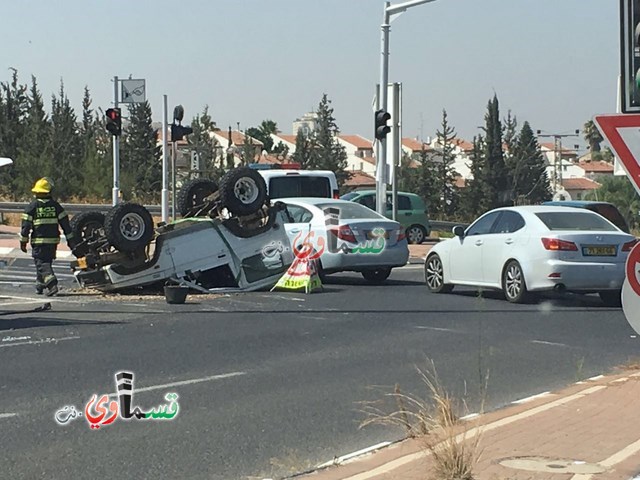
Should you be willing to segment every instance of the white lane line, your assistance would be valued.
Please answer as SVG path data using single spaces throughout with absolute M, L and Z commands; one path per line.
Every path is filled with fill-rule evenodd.
M 54 338 L 49 338 L 41 340 L 28 341 L 24 342 L 19 342 L 11 343 L 3 345 L 0 345 L 0 348 L 13 347 L 23 345 L 32 345 L 50 343 L 56 343 L 60 341 L 76 339 L 81 338 L 78 336 L 72 336 L 68 337 Z
M 561 343 L 552 342 L 539 340 L 532 340 L 531 343 L 547 345 L 552 346 L 568 347 L 568 345 Z
M 606 388 L 606 386 L 601 385 L 585 389 L 577 393 L 525 411 L 490 423 L 485 425 L 473 428 L 456 436 L 454 441 L 458 443 L 466 438 L 469 438 L 515 422 L 578 399 Z M 401 457 L 372 470 L 341 479 L 344 480 L 367 480 L 385 474 L 414 461 L 422 459 L 429 454 L 422 451 Z
M 169 383 L 165 384 L 146 387 L 141 388 L 135 387 L 135 393 L 150 391 L 180 386 L 195 384 L 210 381 L 218 380 L 240 376 L 246 375 L 248 372 L 232 372 L 228 373 L 188 380 Z M 117 392 L 109 395 L 112 396 L 118 396 Z
M 323 468 L 334 465 L 338 465 L 356 457 L 366 454 L 371 452 L 385 447 L 391 444 L 391 442 L 385 441 L 369 447 L 338 457 L 333 460 L 329 461 L 317 466 L 318 469 Z
M 14 302 L 0 302 L 0 307 L 3 307 L 13 305 L 27 305 L 37 303 L 45 303 L 41 300 L 26 300 L 28 301 Z
M 551 394 L 551 393 L 547 391 L 548 392 L 542 392 L 542 393 L 523 398 L 512 402 L 510 403 L 517 404 L 521 404 L 529 402 L 533 400 L 547 396 Z
M 0 247 L 0 255 L 7 255 L 11 253 L 14 249 L 13 247 Z
M 0 413 L 0 419 L 7 418 L 9 418 L 14 417 L 18 415 L 17 413 Z
M 441 327 L 421 326 L 415 326 L 415 328 L 420 329 L 448 332 L 453 333 L 459 333 L 455 330 Z
M 638 440 L 627 446 L 606 459 L 597 463 L 600 465 L 608 469 L 612 467 L 617 464 L 622 462 L 640 451 L 640 440 Z M 589 480 L 593 478 L 594 474 L 577 474 L 570 478 L 573 480 Z
M 596 375 L 598 376 L 591 377 L 586 380 L 589 381 L 593 381 L 598 380 L 605 377 L 603 376 L 605 375 Z
M 304 301 L 307 299 L 302 298 L 290 297 L 275 295 L 263 295 L 262 298 L 276 298 L 285 300 L 298 301 Z
M 466 420 L 464 421 L 470 420 L 474 418 L 479 417 L 479 413 L 472 413 L 459 418 L 461 419 L 459 420 Z

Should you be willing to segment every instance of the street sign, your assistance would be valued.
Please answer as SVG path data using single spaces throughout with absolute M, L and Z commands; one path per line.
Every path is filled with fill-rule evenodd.
M 615 155 L 618 157 L 624 170 L 639 194 L 640 194 L 640 114 L 613 114 L 611 115 L 595 115 L 594 121 L 599 130 L 610 146 Z
M 121 103 L 144 103 L 146 99 L 146 94 L 145 79 L 124 79 L 120 81 L 122 85 L 121 92 Z
M 622 291 L 622 301 L 623 311 L 631 327 L 640 335 L 640 243 L 637 243 L 628 256 L 626 264 L 626 277 Z
M 199 155 L 196 151 L 192 151 L 191 154 L 191 168 L 189 169 L 196 171 L 200 170 L 200 159 Z

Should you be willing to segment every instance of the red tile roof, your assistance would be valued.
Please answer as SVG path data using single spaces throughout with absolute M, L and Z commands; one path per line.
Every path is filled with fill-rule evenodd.
M 345 186 L 350 188 L 370 186 L 375 186 L 376 182 L 375 177 L 360 171 L 351 172 L 351 177 L 345 182 Z
M 358 135 L 339 135 L 339 138 L 346 142 L 356 146 L 357 149 L 372 149 L 372 142 Z
M 431 150 L 431 148 L 428 144 L 424 142 L 420 142 L 419 140 L 411 138 L 405 137 L 407 138 L 402 138 L 402 145 L 407 148 L 414 152 L 418 152 L 422 150 Z
M 362 157 L 361 160 L 366 161 L 366 162 L 371 164 L 376 165 L 376 160 L 374 157 L 370 157 L 369 156 L 365 157 Z
M 607 162 L 601 161 L 581 161 L 577 164 L 586 172 L 599 173 L 609 173 L 613 174 L 614 169 L 613 165 Z
M 568 179 L 563 179 L 562 183 L 563 187 L 567 190 L 594 190 L 599 188 L 600 184 L 586 178 L 570 178 Z
M 465 179 L 461 176 L 456 176 L 454 183 L 454 185 L 458 188 L 464 188 L 466 187 L 466 183 Z
M 264 144 L 260 141 L 252 137 L 245 136 L 242 132 L 236 131 L 232 131 L 231 136 L 232 144 L 238 146 L 245 145 L 245 138 L 250 138 L 251 143 L 255 146 L 263 146 Z M 223 137 L 225 141 L 224 143 L 226 147 L 228 143 L 228 131 L 221 130 L 216 132 L 215 132 L 218 136 Z
M 276 136 L 288 143 L 295 144 L 296 144 L 296 135 L 290 135 L 276 134 Z

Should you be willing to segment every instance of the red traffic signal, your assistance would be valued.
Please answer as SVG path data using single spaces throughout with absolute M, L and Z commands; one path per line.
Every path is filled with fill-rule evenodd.
M 108 132 L 115 136 L 120 136 L 122 131 L 121 109 L 117 108 L 110 108 L 106 110 L 105 114 L 107 118 L 106 127 Z

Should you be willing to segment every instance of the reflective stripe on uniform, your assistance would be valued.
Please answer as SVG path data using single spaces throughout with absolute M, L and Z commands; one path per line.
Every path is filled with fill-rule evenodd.
M 58 215 L 58 219 L 61 219 L 68 215 L 66 211 L 62 210 L 60 214 Z
M 28 237 L 25 237 L 21 235 L 20 238 L 20 243 L 28 243 L 29 239 Z
M 53 224 L 57 225 L 58 223 L 58 219 L 56 218 L 38 218 L 33 221 L 33 225 L 35 226 L 49 224 Z
M 75 236 L 73 232 L 69 232 L 69 234 L 65 235 L 66 239 L 74 238 L 74 236 Z
M 60 243 L 60 239 L 58 238 L 49 237 L 47 238 L 32 238 L 32 239 L 31 243 L 36 245 L 39 244 L 56 244 Z
M 30 215 L 26 213 L 23 213 L 22 216 L 22 220 L 30 222 L 33 220 L 33 217 Z

